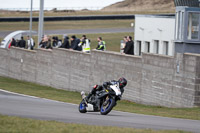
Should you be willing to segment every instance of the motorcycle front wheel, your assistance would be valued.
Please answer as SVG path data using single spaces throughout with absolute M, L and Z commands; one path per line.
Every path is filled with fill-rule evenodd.
M 115 105 L 116 101 L 112 98 L 109 98 L 108 101 L 104 101 L 104 102 L 101 106 L 101 107 L 100 111 L 101 115 L 107 115 L 112 109 Z
M 84 100 L 83 99 L 79 105 L 79 112 L 82 113 L 86 113 L 87 112 L 86 108 L 87 106 Z

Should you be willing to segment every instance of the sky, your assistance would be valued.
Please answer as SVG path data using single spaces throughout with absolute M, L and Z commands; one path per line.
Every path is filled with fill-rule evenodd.
M 84 8 L 82 9 L 89 8 L 94 8 L 99 7 L 97 8 L 102 8 L 111 4 L 113 4 L 120 1 L 124 1 L 122 0 L 44 0 L 44 8 L 75 8 Z M 0 0 L 0 8 L 18 8 L 16 9 L 23 8 L 30 8 L 30 4 L 31 0 Z M 33 8 L 39 8 L 39 6 L 40 0 L 33 0 Z

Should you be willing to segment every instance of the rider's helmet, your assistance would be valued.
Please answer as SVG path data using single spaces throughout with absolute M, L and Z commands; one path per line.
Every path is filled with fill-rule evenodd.
M 121 88 L 126 86 L 127 84 L 127 80 L 126 79 L 122 77 L 122 79 L 121 77 L 118 81 L 119 83 L 119 87 Z

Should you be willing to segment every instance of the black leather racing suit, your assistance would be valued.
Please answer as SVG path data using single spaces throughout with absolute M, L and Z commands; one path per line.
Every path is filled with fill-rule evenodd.
M 120 82 L 113 80 L 112 81 L 104 82 L 103 85 L 95 85 L 92 89 L 90 93 L 88 94 L 87 98 L 88 100 L 91 96 L 96 94 L 96 91 L 104 90 L 102 89 L 109 87 L 107 86 L 117 84 Z M 123 95 L 124 90 L 123 86 L 122 88 L 121 86 L 120 89 Z

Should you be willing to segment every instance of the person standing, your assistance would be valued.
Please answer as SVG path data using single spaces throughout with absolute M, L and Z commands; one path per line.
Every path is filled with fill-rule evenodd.
M 33 50 L 34 46 L 34 40 L 28 36 L 27 37 L 27 45 L 29 50 Z
M 22 35 L 20 42 L 19 40 L 18 46 L 21 48 L 25 48 L 26 46 L 26 42 L 23 37 Z
M 16 46 L 16 41 L 13 37 L 11 40 L 11 46 L 17 47 Z
M 60 48 L 64 48 L 69 49 L 70 47 L 69 41 L 69 37 L 66 35 L 64 35 L 64 41 L 62 45 L 61 44 Z
M 82 47 L 77 45 L 80 43 L 80 39 L 77 39 L 75 35 L 74 35 L 72 36 L 71 37 L 71 49 L 79 51 L 82 51 Z
M 53 47 L 57 47 L 58 43 L 58 37 L 57 36 L 53 36 L 52 39 L 53 39 L 52 44 Z
M 41 48 L 48 49 L 52 49 L 51 42 L 50 36 L 49 38 L 46 34 L 41 42 L 40 47 Z
M 98 43 L 98 45 L 96 49 L 99 50 L 106 51 L 106 45 L 105 41 L 102 40 L 102 37 L 98 37 L 97 39 Z
M 127 36 L 127 42 L 125 46 L 124 51 L 125 54 L 134 55 L 134 44 L 132 40 L 132 37 L 131 36 Z
M 77 45 L 82 46 L 82 48 L 83 52 L 90 53 L 90 41 L 91 40 L 87 39 L 86 35 L 83 35 L 79 44 Z

